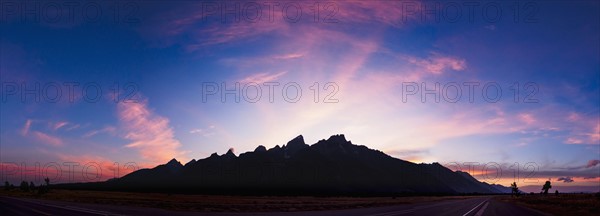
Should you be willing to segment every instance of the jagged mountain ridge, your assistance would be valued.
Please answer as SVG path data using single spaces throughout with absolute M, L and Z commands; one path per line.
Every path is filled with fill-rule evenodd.
M 263 146 L 259 146 L 252 152 L 247 152 L 236 156 L 231 149 L 226 154 L 220 155 L 215 153 L 205 159 L 193 160 L 183 165 L 175 159 L 151 169 L 142 169 L 110 182 L 109 188 L 131 188 L 143 190 L 183 190 L 204 193 L 241 194 L 387 194 L 426 193 L 449 194 L 478 193 L 505 193 L 500 186 L 479 182 L 467 173 L 451 170 L 437 163 L 429 164 L 416 164 L 389 156 L 381 151 L 370 149 L 362 145 L 356 145 L 346 139 L 344 135 L 335 135 L 311 145 L 305 143 L 302 134 L 282 146 L 276 146 L 268 150 Z

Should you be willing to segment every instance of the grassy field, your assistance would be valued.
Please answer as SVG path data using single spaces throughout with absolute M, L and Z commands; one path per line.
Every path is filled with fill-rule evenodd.
M 367 198 L 361 197 L 292 197 L 228 196 L 206 195 L 193 195 L 150 193 L 115 192 L 95 191 L 54 190 L 42 195 L 31 192 L 24 192 L 17 190 L 5 191 L 0 189 L 0 196 L 11 196 L 74 202 L 104 204 L 159 208 L 180 211 L 225 212 L 257 212 L 280 211 L 301 211 L 324 210 L 357 208 L 382 206 L 453 199 L 462 199 L 470 197 L 458 196 L 428 197 L 421 196 L 409 197 L 371 197 Z
M 502 196 L 496 197 L 500 200 L 535 209 L 555 215 L 600 215 L 600 197 L 594 194 L 561 194 L 557 196 L 552 194 L 545 196 L 538 194 L 531 195 L 527 194 L 519 197 Z

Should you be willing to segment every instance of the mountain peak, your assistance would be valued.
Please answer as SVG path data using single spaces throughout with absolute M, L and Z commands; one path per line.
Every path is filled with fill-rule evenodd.
M 178 169 L 184 166 L 179 162 L 179 161 L 174 158 L 171 160 L 166 164 L 164 165 L 170 169 Z
M 341 144 L 350 142 L 348 141 L 347 141 L 344 135 L 345 134 L 339 134 L 337 135 L 332 135 L 327 141 L 335 143 L 339 143 Z
M 234 148 L 230 148 L 227 152 L 227 153 L 223 155 L 221 156 L 230 157 L 237 157 L 234 152 Z
M 298 135 L 298 136 L 288 142 L 286 146 L 289 146 L 287 147 L 294 145 L 306 145 L 305 141 L 304 140 L 302 135 Z
M 167 164 L 168 165 L 181 165 L 181 163 L 177 160 L 174 158 L 170 160 Z
M 285 153 L 287 157 L 291 156 L 292 155 L 301 149 L 309 147 L 309 145 L 305 143 L 302 135 L 300 135 L 295 138 L 289 141 L 285 146 Z
M 198 162 L 194 159 L 191 160 L 184 165 L 186 166 L 190 164 L 194 164 L 192 163 Z
M 253 151 L 256 152 L 266 152 L 267 150 L 265 146 L 261 145 L 260 145 Z

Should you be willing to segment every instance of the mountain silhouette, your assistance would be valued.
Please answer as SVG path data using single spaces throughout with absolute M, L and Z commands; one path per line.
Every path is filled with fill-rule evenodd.
M 374 195 L 419 194 L 473 194 L 505 193 L 511 189 L 498 185 L 491 185 L 478 181 L 467 173 L 459 171 L 453 171 L 437 163 L 429 164 L 417 164 L 392 157 L 380 151 L 368 148 L 362 145 L 356 145 L 346 139 L 344 135 L 335 135 L 311 145 L 306 144 L 302 134 L 282 146 L 276 146 L 268 150 L 263 146 L 259 146 L 252 152 L 243 153 L 236 157 L 231 148 L 226 154 L 220 155 L 214 153 L 207 158 L 190 161 L 184 165 L 174 159 L 165 164 L 149 169 L 142 169 L 115 180 L 95 184 L 94 186 L 103 189 L 147 191 L 162 191 L 192 193 L 223 194 L 282 195 Z

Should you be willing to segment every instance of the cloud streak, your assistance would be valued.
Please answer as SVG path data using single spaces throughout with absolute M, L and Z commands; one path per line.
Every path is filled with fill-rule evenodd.
M 586 166 L 586 168 L 589 168 L 597 166 L 599 163 L 600 165 L 600 160 L 589 160 Z
M 168 118 L 158 115 L 148 108 L 147 100 L 143 100 L 138 103 L 119 103 L 117 108 L 119 119 L 121 123 L 124 134 L 123 138 L 132 141 L 124 147 L 136 149 L 143 158 L 153 162 L 162 163 L 178 156 L 182 156 L 183 152 L 179 151 L 181 144 L 175 137 L 173 129 L 170 127 Z
M 33 131 L 32 133 L 35 138 L 40 142 L 43 144 L 55 147 L 59 147 L 64 146 L 64 142 L 60 138 L 41 132 L 37 131 Z
M 556 180 L 559 181 L 561 181 L 565 183 L 570 183 L 575 181 L 570 177 L 560 177 Z
M 27 119 L 22 129 L 21 130 L 21 135 L 25 136 L 29 133 L 32 122 L 32 120 L 31 119 Z
M 257 83 L 259 84 L 267 82 L 271 82 L 276 80 L 287 73 L 287 71 L 281 71 L 283 72 L 272 73 L 268 73 L 266 72 L 253 74 L 244 78 L 239 82 L 243 83 Z

